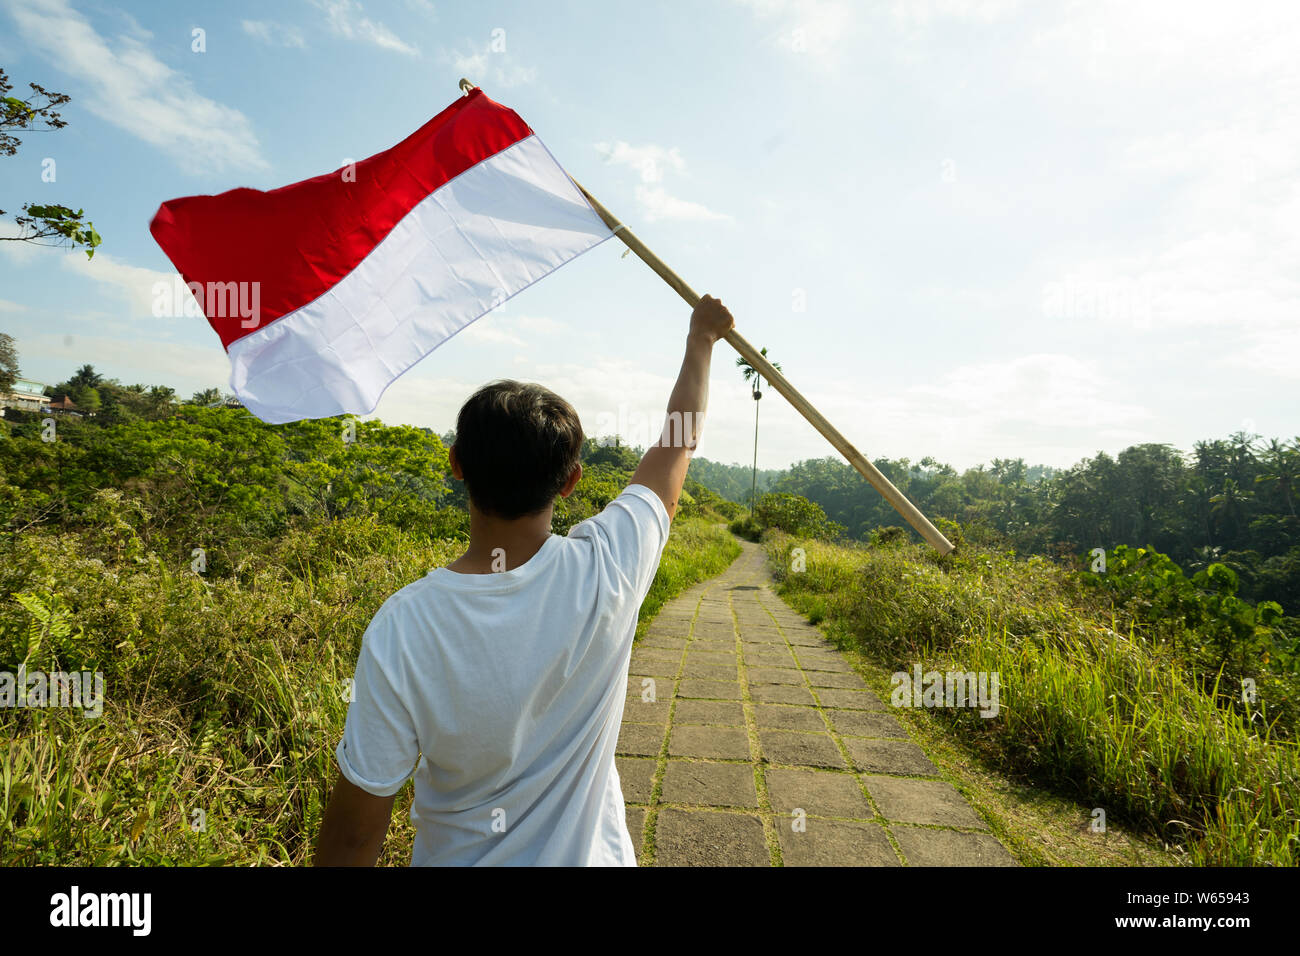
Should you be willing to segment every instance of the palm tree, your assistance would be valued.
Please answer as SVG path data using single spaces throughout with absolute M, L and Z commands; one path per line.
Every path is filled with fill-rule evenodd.
M 751 383 L 752 391 L 752 396 L 756 403 L 755 408 L 755 433 L 753 466 L 751 484 L 751 517 L 754 512 L 756 489 L 756 470 L 758 435 L 758 403 L 761 398 L 761 377 L 758 371 L 742 356 L 737 358 L 736 363 L 737 367 L 741 368 L 743 377 L 747 383 Z M 778 363 L 772 361 L 772 365 L 776 370 L 781 371 L 783 367 Z M 767 351 L 765 346 L 759 353 L 766 359 Z
M 1245 473 L 1256 461 L 1254 450 L 1254 444 L 1262 436 L 1240 430 L 1229 436 L 1229 440 L 1231 448 L 1229 466 L 1233 477 L 1238 483 L 1249 480 Z
M 1197 535 L 1203 530 L 1205 547 L 1209 547 L 1214 537 L 1211 520 L 1211 486 L 1203 474 L 1198 471 L 1192 473 L 1183 486 L 1182 493 L 1176 503 L 1181 509 L 1190 525 L 1193 515 L 1199 524 Z M 1197 539 L 1189 530 L 1187 546 L 1193 550 L 1197 547 L 1193 542 Z
M 73 387 L 82 386 L 89 388 L 98 388 L 103 382 L 103 377 L 95 371 L 92 365 L 88 364 L 81 366 L 68 381 L 68 385 Z
M 146 397 L 149 410 L 151 414 L 159 415 L 165 410 L 169 410 L 175 399 L 175 389 L 169 386 L 155 386 L 150 387 Z
M 1228 545 L 1235 541 L 1248 502 L 1252 496 L 1250 492 L 1242 490 L 1234 478 L 1225 478 L 1222 490 L 1209 499 L 1214 506 L 1211 512 L 1221 519 L 1220 530 L 1226 525 L 1231 528 L 1231 533 L 1224 532 L 1223 539 Z
M 1273 438 L 1265 454 L 1266 472 L 1255 476 L 1256 483 L 1268 482 L 1281 490 L 1292 517 L 1297 516 L 1291 492 L 1300 482 L 1300 452 L 1295 448 L 1291 448 Z

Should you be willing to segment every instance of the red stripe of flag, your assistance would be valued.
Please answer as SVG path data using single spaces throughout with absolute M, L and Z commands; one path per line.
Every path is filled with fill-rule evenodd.
M 259 283 L 259 321 L 249 329 L 240 314 L 206 316 L 225 346 L 314 301 L 355 268 L 415 206 L 440 187 L 477 164 L 533 134 L 518 114 L 473 89 L 396 146 L 355 164 L 355 181 L 346 181 L 341 170 L 269 191 L 241 188 L 220 194 L 179 198 L 163 203 L 151 223 L 150 232 L 187 283 Z

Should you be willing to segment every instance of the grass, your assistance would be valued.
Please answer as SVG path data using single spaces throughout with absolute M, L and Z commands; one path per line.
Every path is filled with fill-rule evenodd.
M 920 546 L 846 547 L 770 533 L 765 546 L 778 574 L 780 592 L 789 602 L 885 672 L 906 671 L 919 661 L 925 670 L 984 671 L 1001 675 L 1001 712 L 990 720 L 967 708 L 937 708 L 928 715 L 959 734 L 991 766 L 1007 768 L 1052 791 L 1105 811 L 1109 820 L 1158 837 L 1196 865 L 1296 865 L 1300 860 L 1300 752 L 1294 743 L 1272 737 L 1268 723 L 1218 706 L 1204 679 L 1163 650 L 1123 632 L 1068 571 L 1036 558 L 1020 562 L 1006 555 L 977 553 L 941 560 Z M 805 549 L 806 571 L 791 572 L 791 547 Z
M 459 554 L 456 541 L 420 541 L 369 519 L 347 519 L 303 528 L 226 556 L 235 573 L 211 579 L 170 568 L 153 556 L 110 562 L 91 557 L 76 533 L 25 535 L 11 543 L 0 573 L 0 670 L 14 670 L 25 657 L 29 670 L 103 670 L 106 700 L 102 717 L 90 720 L 69 709 L 0 709 L 0 865 L 296 865 L 308 863 L 336 768 L 333 754 L 347 716 L 343 693 L 369 620 L 388 595 Z M 675 593 L 726 568 L 740 548 L 723 527 L 704 517 L 677 520 L 640 617 L 647 621 Z M 415 834 L 408 818 L 412 785 L 400 793 L 380 864 L 406 865 Z M 17 592 L 36 597 L 43 622 L 15 600 Z

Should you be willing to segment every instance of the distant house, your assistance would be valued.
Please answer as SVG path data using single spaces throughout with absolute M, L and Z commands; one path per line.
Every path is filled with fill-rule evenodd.
M 36 412 L 42 411 L 50 404 L 44 393 L 45 384 L 31 380 L 17 379 L 10 390 L 6 393 L 0 393 L 0 407 Z
M 48 407 L 51 411 L 78 416 L 82 415 L 81 411 L 68 395 L 65 394 L 57 398 L 49 400 Z

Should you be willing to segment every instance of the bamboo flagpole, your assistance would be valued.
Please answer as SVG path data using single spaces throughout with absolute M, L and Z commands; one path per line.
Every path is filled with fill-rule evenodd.
M 733 329 L 725 337 L 738 353 L 802 414 L 898 512 L 918 533 L 942 555 L 950 553 L 954 547 L 910 501 L 809 402 L 805 399 L 761 353 Z M 575 184 L 605 223 L 625 245 L 662 278 L 694 309 L 701 297 L 642 242 L 602 204 L 575 180 Z M 460 89 L 467 93 L 476 86 L 467 79 L 460 79 Z
M 951 552 L 954 547 L 911 501 L 901 492 L 809 402 L 786 379 L 759 351 L 733 328 L 725 337 L 738 353 L 802 414 L 900 514 L 918 533 L 942 555 Z M 600 202 L 575 180 L 575 184 L 605 223 L 626 246 L 662 278 L 693 308 L 702 298 L 642 242 Z

